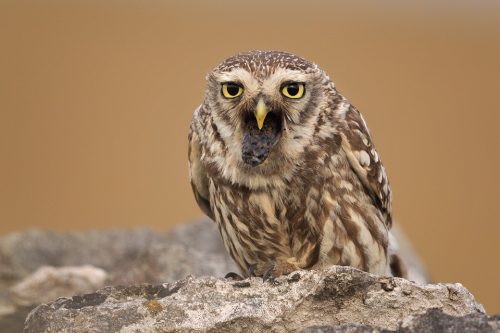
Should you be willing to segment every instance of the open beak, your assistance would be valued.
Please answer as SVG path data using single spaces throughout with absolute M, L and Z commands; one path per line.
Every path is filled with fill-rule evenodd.
M 264 124 L 264 121 L 269 111 L 266 106 L 264 100 L 261 98 L 260 98 L 256 107 L 255 114 L 256 119 L 259 130 L 261 130 Z

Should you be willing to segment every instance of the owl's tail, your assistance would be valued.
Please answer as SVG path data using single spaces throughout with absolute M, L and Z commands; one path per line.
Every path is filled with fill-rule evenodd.
M 429 277 L 420 259 L 416 254 L 410 242 L 401 229 L 396 225 L 392 227 L 389 233 L 389 245 L 388 252 L 390 273 L 396 277 L 401 277 L 415 282 L 421 284 L 425 284 L 429 283 Z

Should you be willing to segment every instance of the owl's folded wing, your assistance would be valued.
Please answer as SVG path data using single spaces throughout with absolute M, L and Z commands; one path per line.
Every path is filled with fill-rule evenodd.
M 345 116 L 347 127 L 341 131 L 342 141 L 342 146 L 352 167 L 370 195 L 375 204 L 386 217 L 386 224 L 390 227 L 392 222 L 391 211 L 391 204 L 392 196 L 391 189 L 388 182 L 386 171 L 372 142 L 370 134 L 365 122 L 362 116 L 358 110 L 351 105 Z
M 210 205 L 208 183 L 208 178 L 200 160 L 201 152 L 201 148 L 198 135 L 193 124 L 192 123 L 188 138 L 189 142 L 188 151 L 189 175 L 192 188 L 195 198 L 201 210 L 214 221 L 214 215 Z

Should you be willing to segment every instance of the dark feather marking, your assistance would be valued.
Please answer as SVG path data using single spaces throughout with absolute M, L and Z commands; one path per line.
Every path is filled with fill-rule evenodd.
M 220 134 L 216 125 L 212 121 L 212 130 L 214 135 L 214 139 L 221 144 L 224 150 L 226 149 L 226 145 L 224 141 L 220 135 Z
M 350 240 L 354 243 L 356 249 L 359 255 L 360 261 L 361 266 L 364 271 L 368 270 L 367 259 L 368 253 L 366 253 L 365 248 L 360 244 L 359 239 L 359 227 L 352 220 L 351 216 L 347 212 L 345 208 L 342 208 L 340 212 L 339 217 L 344 226 L 345 230 L 346 230 Z M 350 207 L 350 205 L 345 201 L 343 207 Z
M 366 190 L 370 195 L 376 207 L 378 207 L 386 216 L 385 223 L 390 227 L 392 223 L 391 206 L 391 192 L 385 173 L 382 178 L 382 182 L 378 181 L 379 173 L 383 172 L 380 156 L 376 163 L 374 157 L 370 152 L 374 148 L 369 131 L 365 126 L 359 111 L 355 107 L 351 106 L 346 114 L 346 120 L 348 128 L 344 130 L 344 135 L 346 135 L 353 150 L 360 151 L 364 151 L 369 155 L 370 161 L 370 166 L 366 168 L 368 184 L 364 184 Z M 387 185 L 388 192 L 384 191 L 384 186 Z M 366 138 L 366 143 L 362 140 Z

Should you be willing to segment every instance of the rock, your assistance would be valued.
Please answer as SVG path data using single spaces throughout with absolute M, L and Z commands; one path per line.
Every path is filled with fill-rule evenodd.
M 62 296 L 70 296 L 78 294 L 91 292 L 103 287 L 107 276 L 104 270 L 88 265 L 83 266 L 71 266 L 58 268 L 47 266 L 42 266 L 33 273 L 15 285 L 10 290 L 10 297 L 17 304 L 24 306 L 32 306 L 48 302 Z
M 69 296 L 82 293 L 88 293 L 104 286 L 104 282 L 106 278 L 106 273 L 101 269 L 89 265 L 85 266 L 56 268 L 54 267 L 43 266 L 30 275 L 13 286 L 7 291 L 0 294 L 0 326 L 3 332 L 18 332 L 22 329 L 25 318 L 31 309 L 35 306 L 42 303 L 48 302 L 64 295 Z
M 500 332 L 498 325 L 500 321 L 494 318 L 488 318 L 488 316 L 482 313 L 472 313 L 458 318 L 444 313 L 441 309 L 431 309 L 424 314 L 411 316 L 404 321 L 400 327 L 400 333 L 423 332 L 433 332 L 452 333 L 457 332 L 480 333 Z
M 236 269 L 231 259 L 227 256 L 216 227 L 212 222 L 206 220 L 201 222 L 181 226 L 168 233 L 164 234 L 145 229 L 78 232 L 63 234 L 46 231 L 34 230 L 23 233 L 15 233 L 0 237 L 0 331 L 4 333 L 21 331 L 27 314 L 35 306 L 63 296 L 77 295 L 94 291 L 107 285 L 142 283 L 158 283 L 178 280 L 190 274 L 196 276 L 223 276 L 229 271 Z
M 453 322 L 453 317 L 462 317 L 463 325 L 468 325 L 485 316 L 483 307 L 475 301 L 473 296 L 460 284 L 450 284 L 420 285 L 404 279 L 380 277 L 348 267 L 334 266 L 324 271 L 301 271 L 277 279 L 274 283 L 264 282 L 259 278 L 235 281 L 212 277 L 195 278 L 191 276 L 173 283 L 153 285 L 137 285 L 126 287 L 106 287 L 94 293 L 70 298 L 61 298 L 53 302 L 37 307 L 28 317 L 25 326 L 26 333 L 57 332 L 236 332 L 294 332 L 309 327 L 309 332 L 317 332 L 318 326 L 330 326 L 331 330 L 325 332 L 347 332 L 354 327 L 361 332 L 378 329 L 389 330 L 405 330 L 410 333 L 422 328 L 425 332 L 429 326 L 424 326 L 427 320 L 442 328 Z M 432 309 L 438 309 L 442 312 L 427 312 Z
M 345 324 L 347 325 L 331 326 L 314 326 L 303 329 L 298 332 L 301 333 L 396 333 L 397 331 L 381 329 L 382 328 L 376 328 L 368 325 L 354 324 Z
M 409 316 L 402 322 L 397 330 L 387 330 L 367 325 L 356 324 L 352 324 L 336 326 L 314 326 L 303 329 L 298 333 L 417 333 L 421 332 L 432 333 L 489 333 L 500 332 L 500 318 L 496 317 L 489 317 L 485 314 L 481 313 L 475 313 L 459 317 L 448 315 L 444 313 L 441 309 L 429 309 L 423 314 L 415 316 Z
M 237 269 L 226 253 L 217 229 L 212 221 L 204 220 L 197 223 L 179 226 L 168 233 L 160 233 L 145 229 L 78 232 L 63 234 L 37 230 L 7 235 L 0 238 L 0 332 L 21 332 L 26 317 L 33 308 L 42 303 L 50 303 L 37 308 L 26 323 L 27 331 L 50 331 L 73 315 L 80 320 L 79 325 L 87 325 L 82 332 L 94 325 L 93 332 L 110 332 L 121 329 L 130 332 L 154 331 L 160 327 L 184 327 L 185 331 L 209 329 L 213 331 L 226 331 L 243 327 L 253 330 L 272 327 L 277 333 L 290 326 L 303 328 L 312 324 L 333 325 L 348 330 L 358 324 L 348 322 L 373 316 L 378 303 L 384 304 L 377 317 L 386 319 L 384 311 L 391 312 L 391 327 L 396 327 L 400 319 L 408 314 L 415 315 L 432 306 L 445 309 L 445 314 L 458 315 L 469 312 L 474 303 L 472 297 L 460 285 L 443 285 L 420 287 L 407 281 L 402 282 L 398 279 L 378 278 L 347 268 L 336 268 L 323 272 L 301 272 L 278 280 L 279 285 L 262 284 L 260 280 L 228 281 L 217 278 Z M 424 283 L 426 275 L 420 262 L 399 230 L 393 229 L 403 256 L 409 265 L 410 279 Z M 301 316 L 311 311 L 305 318 L 295 317 L 291 308 L 296 305 Z M 322 316 L 329 316 L 337 319 L 324 321 Z M 131 285 L 127 287 L 104 287 L 102 286 Z M 69 326 L 60 326 L 61 331 L 69 330 Z M 199 276 L 212 276 L 212 278 L 195 279 Z M 445 288 L 451 300 L 446 301 Z M 321 310 L 333 304 L 334 309 Z M 54 301 L 59 297 L 75 296 Z M 467 306 L 459 303 L 468 299 Z M 372 309 L 364 314 L 364 308 Z M 348 311 L 360 311 L 353 314 Z
M 0 237 L 0 289 L 8 287 L 26 277 L 42 266 L 51 266 L 55 267 L 91 265 L 105 270 L 108 274 L 107 284 L 152 283 L 178 280 L 189 274 L 197 276 L 206 275 L 223 276 L 230 270 L 234 270 L 235 266 L 226 254 L 217 229 L 213 223 L 206 220 L 201 222 L 185 225 L 164 234 L 145 229 L 127 230 L 105 230 L 62 234 L 46 231 L 34 230 L 23 233 L 15 233 Z

